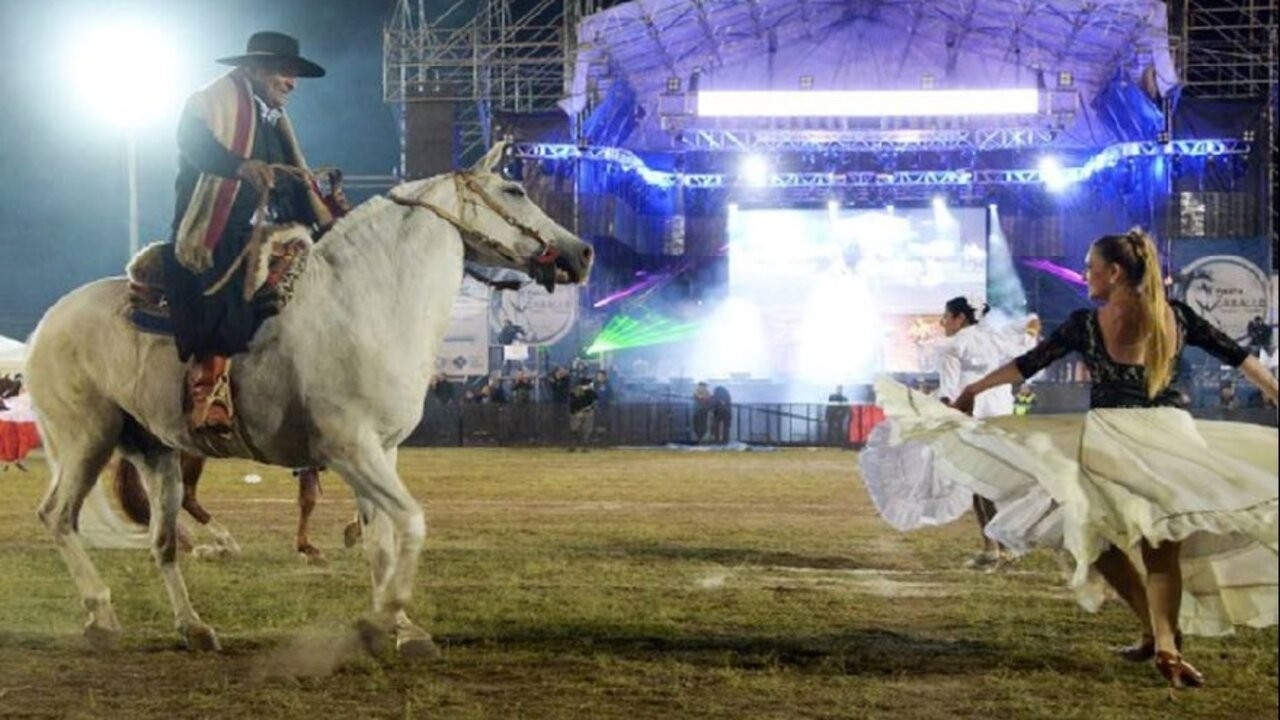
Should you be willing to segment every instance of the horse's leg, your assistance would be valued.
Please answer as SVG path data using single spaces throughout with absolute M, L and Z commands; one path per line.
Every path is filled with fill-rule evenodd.
M 372 651 L 377 652 L 383 637 L 394 631 L 398 650 L 403 654 L 412 656 L 437 657 L 439 652 L 429 634 L 412 623 L 405 612 L 411 597 L 419 556 L 426 533 L 425 519 L 420 507 L 401 482 L 395 469 L 396 450 L 370 450 L 330 463 L 349 483 L 356 495 L 362 521 L 365 552 L 370 563 L 373 586 L 373 614 L 359 624 L 363 638 Z
M 405 608 L 401 607 L 397 612 L 395 620 L 395 632 L 397 648 L 402 654 L 431 658 L 439 657 L 439 651 L 429 633 L 414 623 L 408 616 Z M 386 451 L 387 462 L 394 471 L 398 468 L 398 448 L 393 447 Z M 425 540 L 425 521 L 423 526 L 424 532 L 423 540 Z M 415 570 L 417 563 L 416 558 L 414 564 Z
M 204 457 L 183 453 L 179 454 L 179 463 L 183 486 L 182 507 L 190 516 L 207 529 L 214 537 L 214 545 L 195 547 L 194 554 L 198 557 L 226 554 L 238 555 L 242 550 L 228 530 L 220 523 L 199 503 L 197 494 L 198 486 L 206 461 Z
M 323 553 L 316 547 L 310 543 L 308 530 L 310 518 L 316 505 L 320 490 L 319 473 L 318 468 L 310 467 L 298 471 L 299 492 L 298 496 L 299 516 L 295 546 L 297 550 L 309 563 L 320 564 L 324 563 Z
M 355 516 L 344 528 L 343 534 L 344 546 L 348 548 L 354 547 L 356 543 L 360 541 L 362 537 L 362 519 L 358 510 Z
M 98 474 L 109 458 L 120 429 L 120 419 L 108 410 L 99 419 L 98 428 L 92 428 L 92 415 L 86 411 L 78 428 L 80 434 L 65 437 L 46 421 L 44 438 L 52 469 L 52 482 L 36 514 L 49 530 L 78 590 L 83 605 L 90 615 L 84 633 L 94 649 L 109 649 L 117 644 L 121 629 L 111 603 L 111 594 L 85 550 L 78 533 L 77 520 L 82 504 L 98 478 Z
M 119 453 L 115 453 L 107 465 L 105 473 L 113 477 L 113 485 L 118 502 L 126 517 L 133 523 L 149 527 L 151 518 L 149 497 L 137 470 L 131 461 Z M 195 549 L 193 539 L 183 528 L 179 527 L 178 543 L 181 550 L 185 552 L 191 552 Z
M 363 528 L 361 536 L 366 556 L 370 566 L 374 596 L 375 614 L 381 610 L 379 598 L 385 596 L 390 581 L 394 561 L 395 531 L 388 515 L 377 510 L 372 503 L 359 502 L 358 519 Z M 429 633 L 412 622 L 402 606 L 394 613 L 394 627 L 386 627 L 384 618 L 362 622 L 361 629 L 365 643 L 374 654 L 380 654 L 383 640 L 389 632 L 394 634 L 397 649 L 407 655 L 432 658 L 437 657 L 439 653 Z
M 185 582 L 177 562 L 177 521 L 182 502 L 183 479 L 176 452 L 166 448 L 143 453 L 132 453 L 130 458 L 146 482 L 151 503 L 151 525 L 152 553 L 159 569 L 171 602 L 176 628 L 190 650 L 219 650 L 219 644 L 213 629 L 204 623 L 191 605 Z

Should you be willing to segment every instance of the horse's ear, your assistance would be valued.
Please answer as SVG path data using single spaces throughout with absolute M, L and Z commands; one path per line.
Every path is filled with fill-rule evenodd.
M 494 144 L 492 148 L 473 166 L 472 171 L 494 173 L 500 173 L 505 153 L 509 144 L 505 141 L 501 141 Z

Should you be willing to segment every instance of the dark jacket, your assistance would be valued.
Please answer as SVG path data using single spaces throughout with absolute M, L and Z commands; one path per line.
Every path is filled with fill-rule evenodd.
M 211 296 L 204 296 L 204 291 L 219 281 L 239 256 L 251 233 L 250 221 L 259 201 L 259 194 L 244 182 L 236 194 L 227 223 L 213 252 L 213 267 L 196 275 L 178 262 L 172 241 L 165 251 L 166 289 L 180 358 L 203 357 L 212 354 L 233 355 L 244 351 L 257 328 L 271 313 L 243 301 L 243 274 L 237 269 L 219 292 Z M 176 203 L 173 230 L 175 234 L 190 201 L 200 173 L 233 178 L 243 160 L 220 144 L 203 120 L 188 110 L 182 116 L 178 130 L 179 171 L 175 184 Z M 294 177 L 278 173 L 268 209 L 273 223 L 298 222 L 311 226 L 318 221 L 307 196 L 306 186 Z M 277 127 L 259 120 L 250 158 L 273 164 L 287 164 L 293 161 L 288 146 Z

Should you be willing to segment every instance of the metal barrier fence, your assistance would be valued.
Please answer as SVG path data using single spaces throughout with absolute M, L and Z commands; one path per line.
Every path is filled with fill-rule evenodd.
M 406 441 L 410 446 L 563 446 L 588 444 L 596 446 L 657 446 L 673 443 L 741 442 L 760 445 L 795 446 L 859 447 L 882 415 L 874 407 L 861 405 L 835 409 L 825 404 L 789 404 L 745 403 L 732 406 L 727 427 L 718 430 L 711 414 L 700 417 L 693 404 L 678 402 L 607 404 L 596 408 L 590 421 L 574 429 L 567 406 L 555 404 L 502 405 L 486 404 L 444 405 L 429 399 L 422 421 Z M 1211 408 L 1192 408 L 1191 413 L 1197 417 L 1277 426 L 1276 409 L 1270 408 L 1224 410 Z M 1082 412 L 1087 408 L 1087 395 L 1081 408 L 1067 407 L 1055 410 Z
M 830 407 L 824 404 L 740 404 L 732 406 L 726 427 L 718 427 L 713 414 L 700 415 L 691 403 L 621 403 L 596 406 L 588 428 L 572 427 L 568 406 L 555 404 L 442 404 L 429 399 L 421 422 L 405 443 L 417 446 L 560 446 L 584 443 L 599 446 L 646 446 L 697 442 L 697 431 L 702 431 L 702 442 L 740 442 L 766 445 L 849 446 L 849 412 L 829 414 Z

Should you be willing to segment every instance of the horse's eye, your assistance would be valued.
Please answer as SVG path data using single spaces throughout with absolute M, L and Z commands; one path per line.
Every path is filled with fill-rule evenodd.
M 521 198 L 525 197 L 525 193 L 522 188 L 515 186 L 507 186 L 503 188 L 503 192 L 508 195 L 517 198 Z

